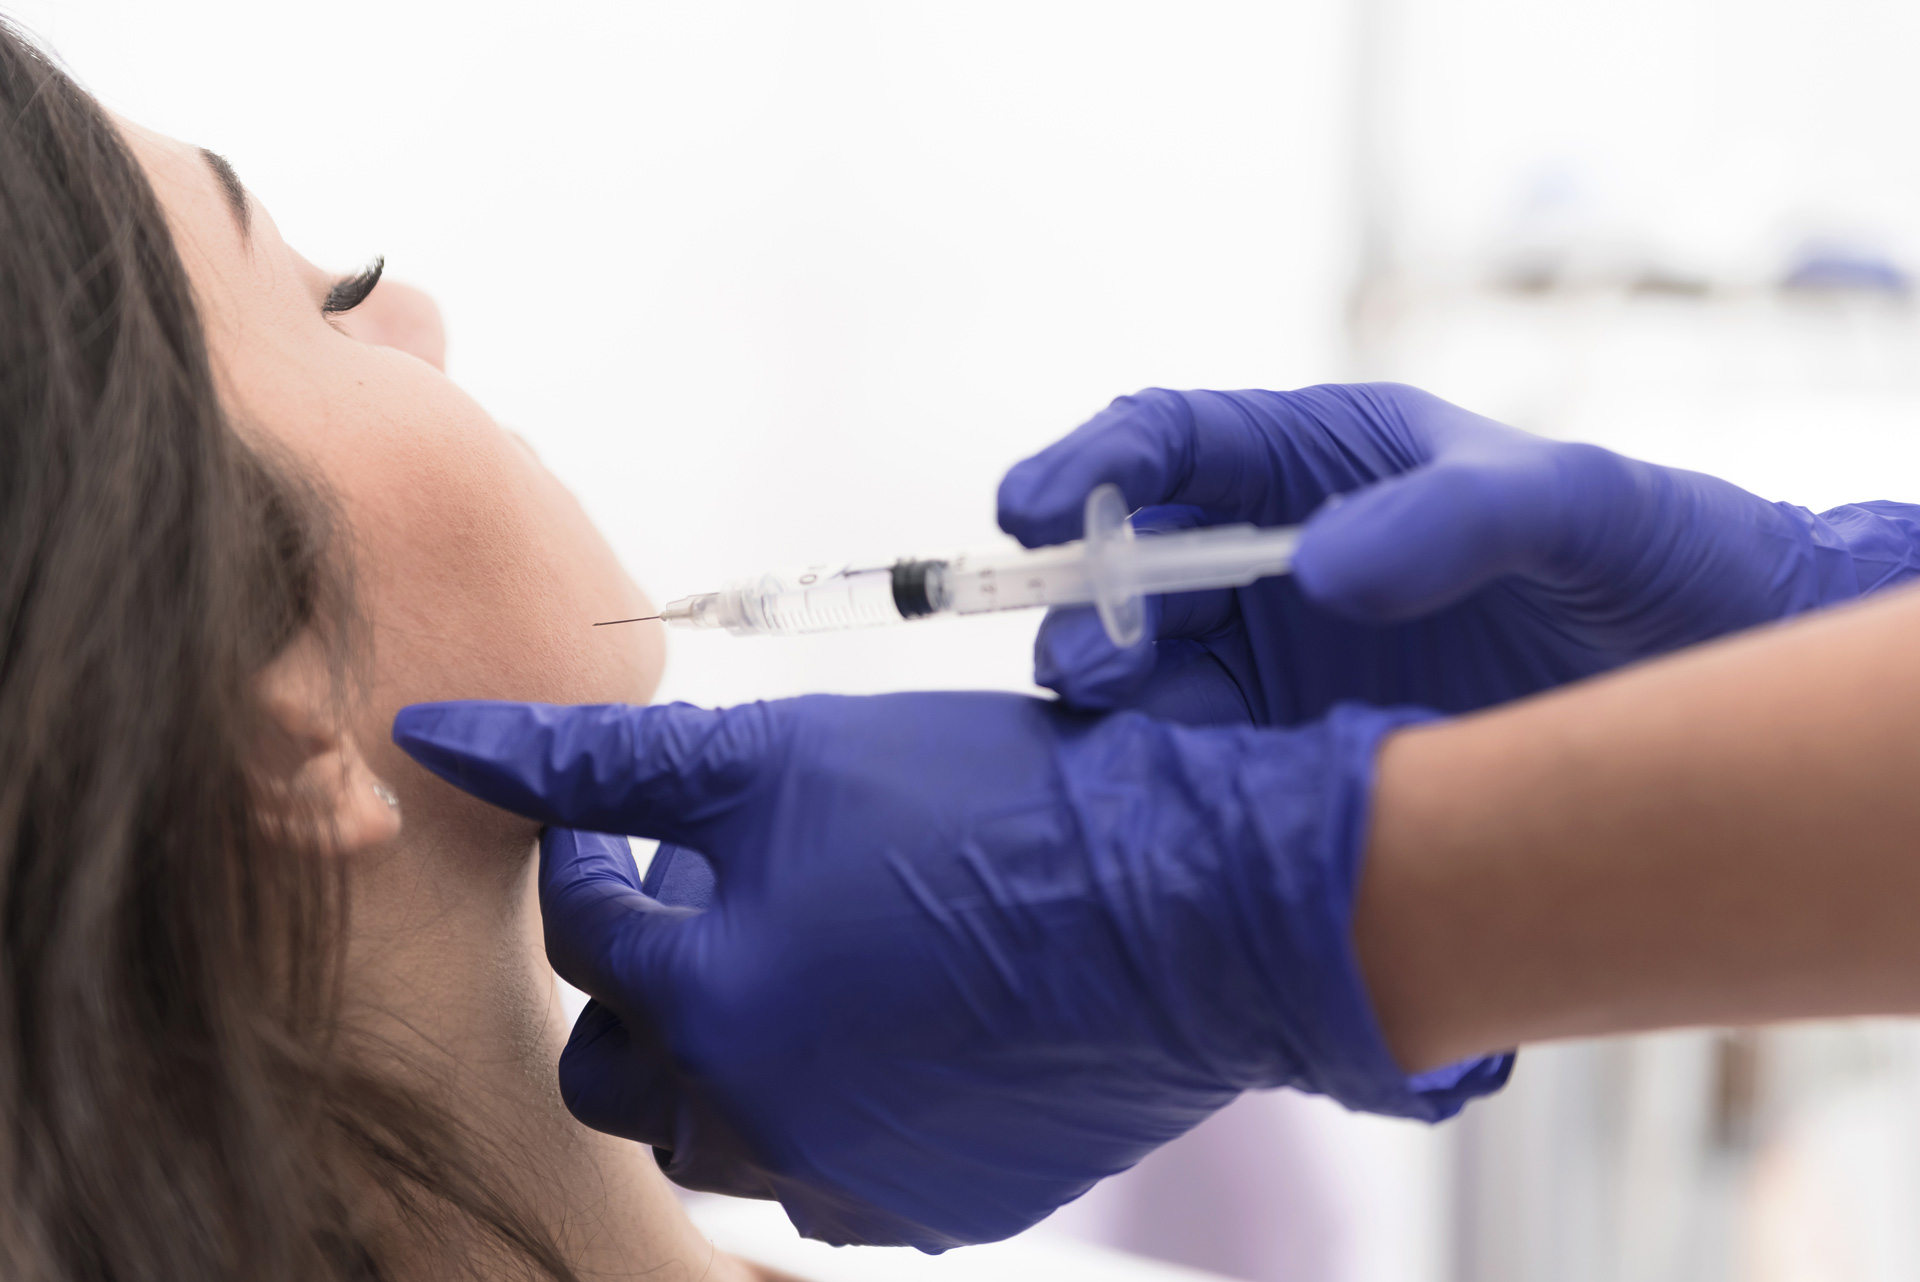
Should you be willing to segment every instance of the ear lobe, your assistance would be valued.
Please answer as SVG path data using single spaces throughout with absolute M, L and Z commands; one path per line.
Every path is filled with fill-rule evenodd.
M 333 745 L 307 757 L 294 774 L 290 791 L 307 812 L 294 822 L 308 831 L 293 834 L 304 844 L 331 854 L 355 854 L 393 841 L 403 827 L 398 802 L 390 788 L 373 773 L 350 735 L 342 735 Z
M 353 736 L 347 731 L 328 668 L 314 645 L 302 640 L 292 646 L 259 674 L 258 689 L 266 718 L 257 755 L 261 802 L 269 810 L 268 821 L 281 826 L 296 846 L 329 854 L 355 854 L 391 842 L 401 831 L 400 805 L 389 787 L 373 773 Z

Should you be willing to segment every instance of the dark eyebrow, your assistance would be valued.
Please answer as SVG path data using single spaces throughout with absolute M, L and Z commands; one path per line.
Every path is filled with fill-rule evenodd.
M 250 208 L 245 188 L 229 161 L 208 149 L 202 148 L 201 155 L 222 187 L 235 218 L 244 237 L 250 235 Z

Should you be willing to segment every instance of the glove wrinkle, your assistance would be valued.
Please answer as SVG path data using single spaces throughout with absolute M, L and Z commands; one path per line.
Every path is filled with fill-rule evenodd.
M 799 1231 L 831 1243 L 907 1243 L 929 1251 L 1009 1236 L 1198 1123 L 1245 1089 L 1286 1084 L 1373 1110 L 1434 1120 L 1501 1080 L 1498 1064 L 1429 1085 L 1410 1080 L 1385 1049 L 1350 951 L 1351 900 L 1378 737 L 1427 714 L 1347 706 L 1300 730 L 1176 726 L 1129 711 L 1101 718 L 1017 695 L 919 694 L 853 698 L 813 696 L 758 705 L 742 718 L 684 708 L 444 708 L 433 751 L 460 758 L 447 726 L 474 729 L 471 773 L 511 795 L 554 782 L 565 796 L 540 799 L 559 820 L 676 830 L 749 792 L 758 802 L 704 828 L 697 849 L 723 871 L 704 910 L 656 901 L 689 853 L 664 848 L 658 881 L 639 882 L 622 838 L 551 827 L 542 839 L 541 900 L 551 954 L 592 996 L 560 1063 L 562 1099 L 587 1124 L 655 1146 L 668 1177 L 689 1188 L 779 1199 Z M 538 726 L 530 745 L 498 729 Z

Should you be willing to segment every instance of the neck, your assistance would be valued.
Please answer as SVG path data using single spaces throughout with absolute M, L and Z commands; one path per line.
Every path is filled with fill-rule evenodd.
M 646 1148 L 590 1131 L 571 1119 L 559 1097 L 556 1064 L 570 1029 L 556 980 L 545 958 L 537 904 L 536 849 L 526 826 L 504 831 L 494 815 L 484 825 L 435 823 L 433 816 L 409 817 L 408 834 L 355 870 L 347 970 L 348 1018 L 391 1048 L 407 1084 L 447 1111 L 500 1167 L 500 1178 L 550 1234 L 582 1277 L 647 1275 L 731 1278 L 737 1265 L 716 1253 L 691 1225 Z

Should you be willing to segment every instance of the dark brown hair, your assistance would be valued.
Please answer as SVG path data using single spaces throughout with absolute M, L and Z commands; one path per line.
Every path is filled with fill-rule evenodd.
M 271 731 L 252 694 L 259 668 L 299 634 L 345 654 L 351 615 L 321 501 L 232 431 L 221 412 L 189 283 L 147 180 L 100 107 L 13 29 L 0 21 L 0 1276 L 30 1282 L 384 1277 L 428 1240 L 436 1265 L 569 1275 L 554 1249 L 480 1164 L 452 1121 L 348 1055 L 336 1015 L 345 902 L 339 862 L 287 846 L 287 824 L 263 821 L 257 749 Z

